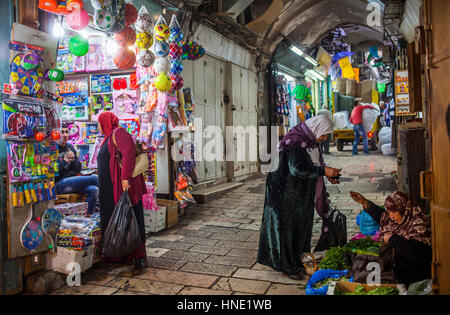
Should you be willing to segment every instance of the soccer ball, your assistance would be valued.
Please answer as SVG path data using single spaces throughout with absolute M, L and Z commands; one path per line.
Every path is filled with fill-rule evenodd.
M 170 36 L 170 30 L 168 26 L 164 24 L 160 24 L 154 27 L 156 28 L 154 30 L 155 38 L 160 41 L 164 41 L 168 39 Z
M 163 41 L 155 41 L 154 45 L 153 46 L 153 51 L 157 57 L 166 57 L 169 53 L 169 45 L 167 42 Z
M 141 49 L 146 49 L 153 45 L 153 39 L 152 34 L 149 33 L 145 31 L 137 34 L 136 39 L 136 46 L 140 48 Z
M 114 26 L 115 22 L 115 17 L 113 16 L 111 11 L 105 9 L 101 9 L 101 10 L 96 11 L 94 18 L 95 25 L 100 29 L 106 31 L 110 29 Z
M 136 23 L 134 24 L 138 32 L 142 32 L 150 30 L 152 23 L 151 16 L 147 13 L 143 14 L 140 14 L 137 19 Z
M 140 50 L 138 53 L 137 58 L 137 62 L 139 66 L 147 68 L 148 67 L 152 66 L 155 60 L 155 55 L 149 50 Z
M 94 8 L 98 10 L 106 8 L 110 8 L 112 4 L 112 0 L 91 0 L 91 3 Z
M 156 59 L 153 66 L 155 71 L 157 74 L 164 73 L 169 73 L 170 69 L 170 63 L 168 59 L 166 58 L 161 58 L 161 57 Z

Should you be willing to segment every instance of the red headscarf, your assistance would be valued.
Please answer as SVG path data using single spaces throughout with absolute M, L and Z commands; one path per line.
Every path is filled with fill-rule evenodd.
M 103 144 L 106 140 L 117 127 L 119 127 L 119 120 L 117 116 L 113 113 L 109 111 L 103 111 L 98 117 L 98 121 L 100 125 L 100 127 L 105 136 L 105 137 L 102 143 Z

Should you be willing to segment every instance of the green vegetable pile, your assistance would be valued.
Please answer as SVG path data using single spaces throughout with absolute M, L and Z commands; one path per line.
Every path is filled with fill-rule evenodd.
M 344 258 L 347 254 L 351 254 L 352 252 L 374 254 L 376 255 L 381 244 L 378 242 L 376 242 L 369 237 L 349 242 L 342 247 L 333 247 L 327 250 L 324 258 L 319 265 L 319 269 L 344 270 L 350 268 L 345 262 Z
M 365 290 L 363 286 L 357 286 L 353 292 L 338 292 L 338 295 L 398 295 L 399 293 L 397 288 L 387 287 L 379 287 L 375 289 L 368 292 L 365 292 Z
M 349 281 L 344 275 L 343 277 L 337 278 L 326 278 L 322 280 L 315 283 L 314 283 L 313 287 L 314 289 L 318 289 L 328 285 L 333 282 L 347 282 Z
M 320 263 L 318 268 L 322 269 L 343 270 L 347 269 L 350 267 L 345 263 L 344 258 L 345 253 L 346 255 L 346 250 L 342 247 L 333 247 L 326 251 L 326 254 L 324 258 Z

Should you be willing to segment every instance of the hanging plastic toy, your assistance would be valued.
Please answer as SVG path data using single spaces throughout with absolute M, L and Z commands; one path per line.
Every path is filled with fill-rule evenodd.
M 112 11 L 105 9 L 100 9 L 95 12 L 94 18 L 94 22 L 97 28 L 102 29 L 100 30 L 106 31 L 111 30 L 115 23 L 115 17 L 112 12 Z
M 142 5 L 139 11 L 137 19 L 134 25 L 135 26 L 137 31 L 139 32 L 150 31 L 152 24 L 152 20 L 150 15 L 148 11 L 144 5 Z
M 153 65 L 155 60 L 155 55 L 149 50 L 140 50 L 137 55 L 137 62 L 139 66 L 144 67 L 149 67 Z
M 158 57 L 164 57 L 168 56 L 169 52 L 169 45 L 164 41 L 155 41 L 154 45 L 153 46 L 153 50 L 154 54 Z
M 164 41 L 168 39 L 170 36 L 170 30 L 166 23 L 166 22 L 163 17 L 164 16 L 160 16 L 157 21 L 155 25 L 154 31 L 154 35 L 156 39 L 160 41 Z
M 170 33 L 169 42 L 178 43 L 182 41 L 184 37 L 178 22 L 175 14 L 173 14 L 171 20 L 169 27 L 170 29 Z
M 169 73 L 170 71 L 170 63 L 168 59 L 167 58 L 163 58 L 159 57 L 161 58 L 157 58 L 154 63 L 154 69 L 157 74 L 165 73 Z
M 167 75 L 163 73 L 161 73 L 156 77 L 155 82 L 155 86 L 159 92 L 166 92 L 170 90 L 172 86 L 172 82 L 170 77 Z
M 13 60 L 11 64 L 10 71 L 11 81 L 20 94 L 27 95 L 35 95 L 41 88 L 43 83 L 43 79 L 44 75 L 41 67 L 39 62 L 34 66 L 34 61 L 32 62 L 33 66 L 30 70 L 26 70 L 21 64 L 28 64 L 30 60 L 24 62 L 25 54 L 21 53 L 16 56 Z
M 45 11 L 59 15 L 66 15 L 72 12 L 78 11 L 82 9 L 83 9 L 84 4 L 82 0 L 39 0 L 38 8 L 44 11 Z
M 88 26 L 89 22 L 89 16 L 86 10 L 82 9 L 80 10 L 74 11 L 66 15 L 66 21 L 69 27 L 74 30 L 79 31 L 83 29 Z
M 147 49 L 153 45 L 153 37 L 149 32 L 143 31 L 145 32 L 141 32 L 136 35 L 136 46 L 141 49 Z
M 89 44 L 88 40 L 83 37 L 83 36 L 79 34 L 75 34 L 69 41 L 69 49 L 72 54 L 78 56 L 82 56 L 86 55 L 89 50 Z

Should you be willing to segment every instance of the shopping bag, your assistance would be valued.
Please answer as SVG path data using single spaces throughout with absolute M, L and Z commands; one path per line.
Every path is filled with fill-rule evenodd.
M 318 242 L 314 250 L 314 252 L 326 250 L 330 248 L 330 247 L 343 246 L 347 243 L 347 235 L 346 216 L 340 212 L 336 209 L 332 209 L 327 218 L 323 219 L 322 233 Z
M 124 191 L 115 207 L 110 220 L 103 235 L 103 252 L 105 257 L 121 257 L 129 254 L 142 244 L 139 228 L 128 192 Z

